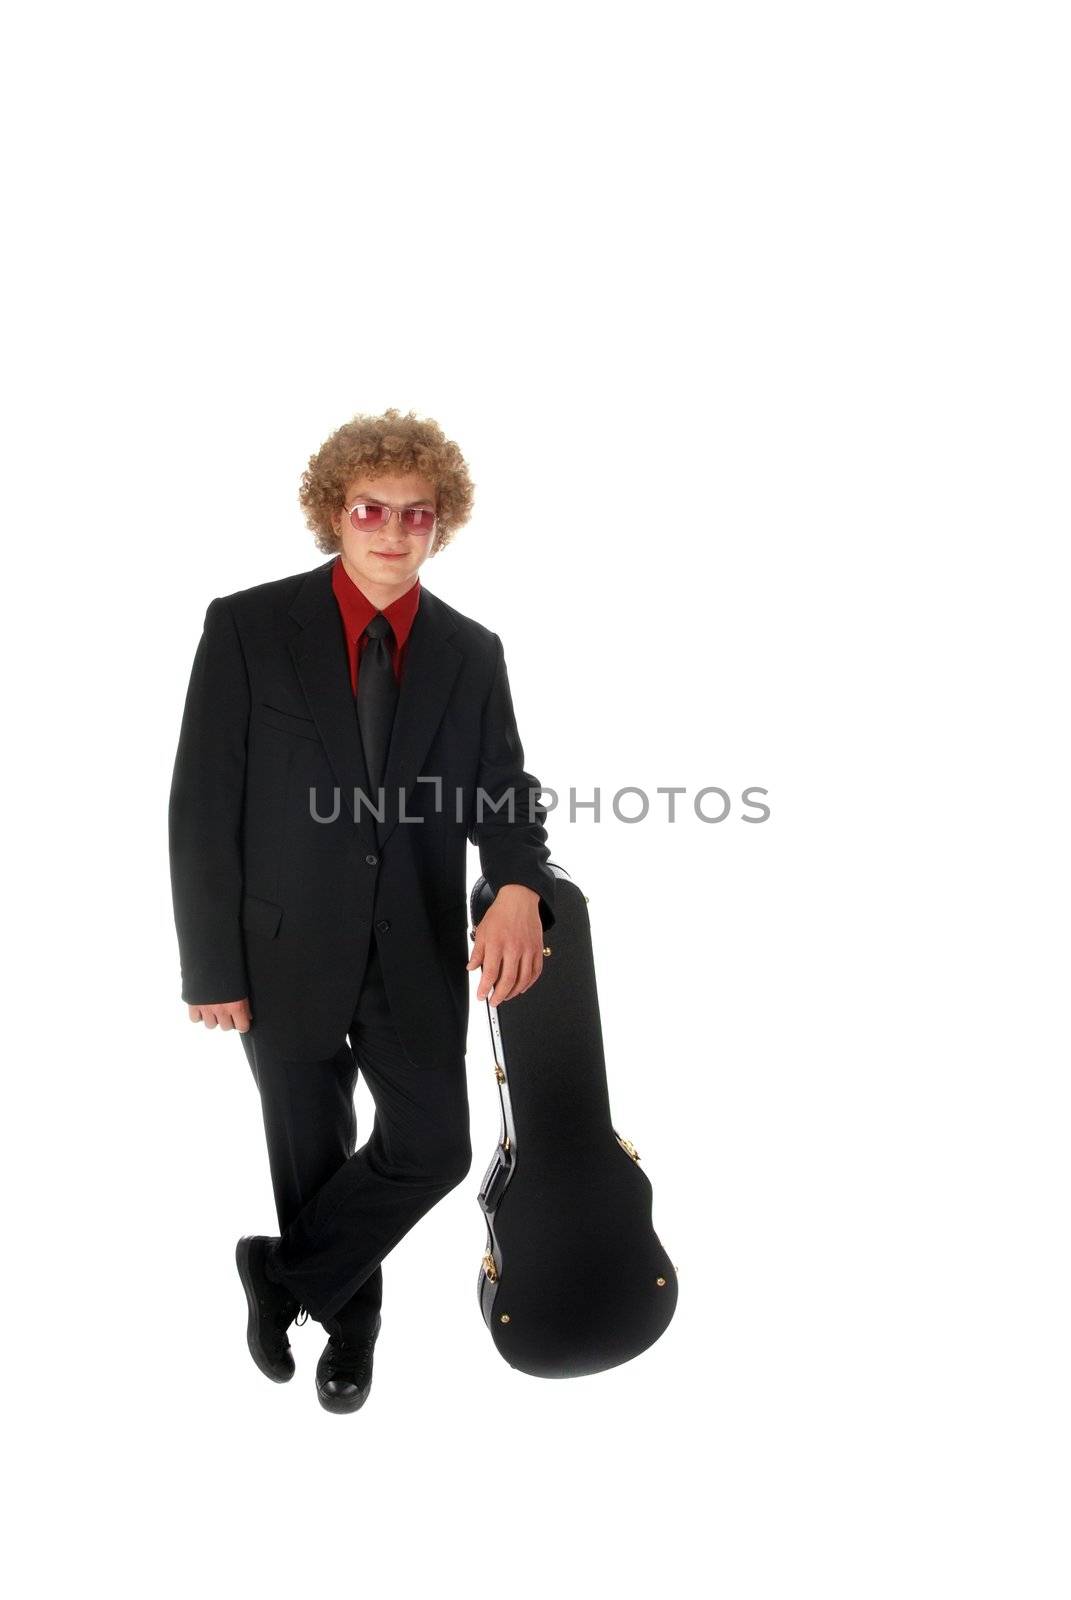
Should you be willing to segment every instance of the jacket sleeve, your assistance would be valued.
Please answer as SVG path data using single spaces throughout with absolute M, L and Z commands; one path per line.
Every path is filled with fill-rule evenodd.
M 550 855 L 545 826 L 547 811 L 538 798 L 540 780 L 523 770 L 524 754 L 516 723 L 501 639 L 496 635 L 497 658 L 493 682 L 482 716 L 480 761 L 470 842 L 478 847 L 483 874 L 494 893 L 508 883 L 519 883 L 538 892 L 540 917 L 544 930 L 553 927 L 556 878 L 546 865 Z
M 233 617 L 223 598 L 209 603 L 191 671 L 171 784 L 168 818 L 171 884 L 180 958 L 183 1000 L 192 1005 L 235 1001 L 249 996 L 241 922 L 243 879 L 241 839 L 250 697 L 246 666 Z

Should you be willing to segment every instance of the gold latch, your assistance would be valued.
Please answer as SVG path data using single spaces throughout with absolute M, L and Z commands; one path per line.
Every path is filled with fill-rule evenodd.
M 496 1063 L 494 1069 L 497 1082 L 501 1084 L 506 1079 L 506 1075 L 501 1066 Z
M 616 1135 L 618 1141 L 621 1146 L 632 1159 L 638 1162 L 640 1158 L 638 1153 L 631 1141 L 619 1135 Z
M 483 1268 L 488 1279 L 493 1282 L 497 1281 L 498 1275 L 493 1255 L 489 1250 L 484 1255 L 482 1261 Z

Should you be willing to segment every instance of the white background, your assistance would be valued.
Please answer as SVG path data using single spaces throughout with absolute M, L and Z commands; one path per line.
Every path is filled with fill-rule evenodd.
M 1068 1581 L 1067 805 L 1068 65 L 1059 6 L 989 5 L 257 7 L 24 7 L 6 48 L 7 777 L 4 1276 L 17 1594 L 93 1582 L 112 1595 L 267 1592 L 572 1594 L 867 1597 L 1066 1596 Z M 614 1116 L 654 1184 L 656 1229 L 679 1268 L 679 1310 L 662 1340 L 630 1364 L 589 1379 L 553 1383 L 520 1376 L 496 1355 L 475 1303 L 485 1227 L 474 1196 L 499 1130 L 484 1007 L 471 1008 L 472 1173 L 388 1256 L 373 1395 L 356 1417 L 328 1417 L 313 1395 L 319 1325 L 295 1330 L 296 1380 L 272 1387 L 248 1359 L 234 1239 L 275 1225 L 258 1104 L 238 1037 L 191 1027 L 182 1001 L 167 870 L 166 803 L 183 695 L 208 600 L 321 562 L 295 501 L 305 461 L 344 419 L 391 405 L 435 417 L 464 450 L 478 488 L 474 519 L 421 574 L 428 588 L 502 634 L 528 768 L 562 796 L 551 849 L 589 896 Z M 768 788 L 769 823 L 664 821 L 666 785 Z M 625 784 L 653 796 L 646 821 L 617 822 L 607 802 Z M 605 816 L 567 810 L 600 788 Z

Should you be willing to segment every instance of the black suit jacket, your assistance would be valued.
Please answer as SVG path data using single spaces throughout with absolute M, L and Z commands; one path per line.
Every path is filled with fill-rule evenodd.
M 384 820 L 380 823 L 359 792 L 379 811 L 381 798 L 371 791 L 359 733 L 343 628 L 331 581 L 333 558 L 311 570 L 211 600 L 194 658 L 168 803 L 171 878 L 185 1002 L 195 1004 L 250 999 L 254 1034 L 287 1057 L 318 1059 L 334 1053 L 345 1037 L 362 981 L 370 940 L 377 941 L 388 998 L 406 1051 L 416 1063 L 437 1063 L 465 1051 L 469 1006 L 466 844 L 477 845 L 483 873 L 494 891 L 509 882 L 536 889 L 543 928 L 554 925 L 554 888 L 537 778 L 525 772 L 500 637 L 424 588 L 407 644 L 384 780 Z

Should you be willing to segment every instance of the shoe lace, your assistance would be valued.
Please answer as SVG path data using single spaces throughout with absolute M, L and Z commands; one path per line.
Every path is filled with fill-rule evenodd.
M 332 1334 L 330 1338 L 333 1362 L 337 1366 L 350 1370 L 364 1365 L 370 1356 L 376 1340 L 366 1335 L 351 1337 L 344 1334 Z
M 290 1306 L 277 1305 L 270 1310 L 266 1319 L 269 1342 L 281 1353 L 290 1346 L 287 1334 L 290 1324 L 300 1325 L 308 1320 L 308 1312 L 304 1305 L 299 1305 L 296 1317 Z

